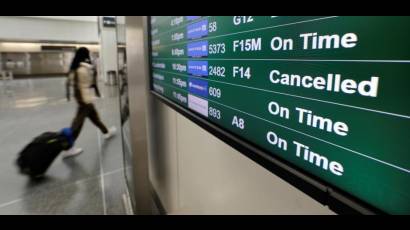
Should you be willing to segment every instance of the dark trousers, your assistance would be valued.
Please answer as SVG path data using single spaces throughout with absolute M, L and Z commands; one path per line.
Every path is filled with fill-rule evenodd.
M 98 127 L 101 131 L 101 132 L 105 134 L 109 132 L 108 131 L 106 127 L 102 122 L 99 117 L 99 116 L 93 104 L 89 104 L 81 103 L 78 107 L 77 113 L 72 123 L 71 127 L 73 131 L 74 140 L 75 138 L 76 140 L 81 131 L 83 125 L 86 118 L 89 118 L 94 125 Z

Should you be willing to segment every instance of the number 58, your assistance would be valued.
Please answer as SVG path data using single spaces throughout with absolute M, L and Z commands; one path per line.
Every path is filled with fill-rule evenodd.
M 215 32 L 217 29 L 217 22 L 210 22 L 209 25 L 208 29 L 209 27 L 209 32 Z

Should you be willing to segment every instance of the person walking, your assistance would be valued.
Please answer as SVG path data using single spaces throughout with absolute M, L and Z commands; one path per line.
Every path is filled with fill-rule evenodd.
M 85 119 L 89 118 L 92 123 L 102 131 L 104 139 L 108 139 L 113 136 L 116 132 L 115 126 L 108 129 L 101 120 L 99 115 L 92 101 L 91 89 L 95 89 L 96 95 L 100 97 L 96 81 L 96 76 L 93 72 L 94 68 L 91 64 L 90 52 L 87 48 L 82 47 L 77 50 L 72 62 L 68 76 L 67 83 L 67 99 L 70 100 L 70 89 L 72 86 L 74 93 L 74 97 L 78 106 L 76 115 L 72 122 L 71 127 L 75 141 L 78 137 L 82 129 Z M 83 152 L 81 148 L 74 147 L 63 153 L 63 158 L 75 156 Z

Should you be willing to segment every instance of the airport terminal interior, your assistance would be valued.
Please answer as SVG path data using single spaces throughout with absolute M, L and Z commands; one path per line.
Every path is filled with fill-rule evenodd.
M 409 92 L 410 56 L 410 16 L 0 16 L 0 215 L 325 215 L 356 214 L 361 215 L 410 214 L 410 153 L 405 146 L 409 141 L 410 119 Z

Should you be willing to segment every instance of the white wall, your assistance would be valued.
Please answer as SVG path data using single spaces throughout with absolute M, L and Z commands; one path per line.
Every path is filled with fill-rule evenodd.
M 178 212 L 180 209 L 178 199 L 179 201 L 178 190 L 179 186 L 178 165 L 177 132 L 177 113 L 171 109 L 156 100 L 152 99 L 149 104 L 149 115 L 147 116 L 149 121 L 148 131 L 149 141 L 149 174 L 150 180 L 157 193 L 160 197 L 162 204 L 167 211 L 172 214 Z
M 151 140 L 150 149 L 150 180 L 169 214 L 334 214 L 332 211 L 257 164 L 221 141 L 172 109 L 156 99 L 151 99 L 150 124 L 148 128 Z
M 0 16 L 0 40 L 10 40 L 14 41 L 18 40 L 29 41 L 54 41 L 69 42 L 92 43 L 96 43 L 99 41 L 98 36 L 98 29 L 96 21 L 91 21 L 91 18 L 86 18 L 71 20 L 67 20 L 69 16 L 59 16 L 67 18 L 60 18 L 56 20 L 55 16 L 39 16 L 35 17 L 19 16 Z M 83 17 L 95 17 L 93 16 L 80 16 Z M 50 18 L 43 18 L 45 17 L 52 17 Z
M 60 20 L 76 21 L 91 22 L 97 22 L 97 17 L 99 16 L 21 16 L 19 17 L 37 18 L 47 19 Z
M 117 36 L 117 42 L 120 43 L 124 43 L 125 45 L 125 34 L 126 36 L 125 27 L 125 16 L 117 16 L 117 31 L 118 29 Z
M 54 46 L 71 46 L 79 48 L 80 47 L 86 47 L 92 52 L 99 52 L 100 47 L 99 45 L 79 44 L 70 44 L 64 43 L 66 44 L 50 43 L 39 43 L 13 42 L 0 42 L 0 52 L 41 52 L 42 50 L 41 46 L 43 45 Z
M 117 37 L 116 28 L 112 27 L 104 27 L 103 24 L 102 16 L 100 16 L 100 25 L 99 25 L 101 29 L 100 38 L 100 44 L 101 48 L 100 57 L 101 65 L 102 69 L 101 70 L 103 74 L 102 75 L 105 81 L 107 81 L 107 71 L 117 71 L 118 67 L 118 62 Z

